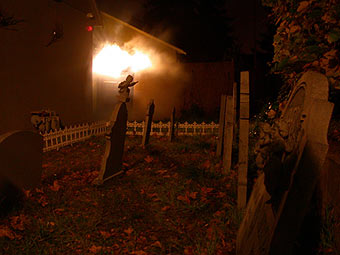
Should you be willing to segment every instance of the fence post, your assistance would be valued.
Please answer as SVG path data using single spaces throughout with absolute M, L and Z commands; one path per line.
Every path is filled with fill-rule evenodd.
M 239 145 L 239 158 L 238 163 L 239 167 L 238 180 L 238 208 L 245 208 L 246 204 L 247 194 L 247 183 L 248 161 L 248 153 L 249 119 L 249 71 L 241 72 L 240 101 L 240 114 Z

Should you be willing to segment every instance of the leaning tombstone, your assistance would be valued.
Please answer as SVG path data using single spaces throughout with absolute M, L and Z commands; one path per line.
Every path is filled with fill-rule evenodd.
M 106 181 L 122 173 L 122 163 L 126 133 L 128 113 L 127 110 L 126 102 L 129 102 L 129 97 L 130 87 L 134 86 L 138 82 L 133 82 L 133 78 L 130 74 L 126 79 L 126 80 L 120 83 L 118 87 L 119 89 L 119 98 L 120 102 L 116 105 L 114 110 L 111 116 L 109 125 L 108 130 L 105 135 L 106 141 L 105 151 L 101 166 L 100 172 L 98 177 L 94 180 L 94 184 L 101 184 Z
M 220 111 L 219 122 L 219 132 L 217 145 L 216 154 L 217 157 L 221 158 L 223 154 L 223 145 L 224 139 L 225 121 L 226 102 L 226 95 L 221 95 Z
M 155 105 L 154 104 L 154 100 L 151 100 L 149 104 L 148 104 L 144 127 L 143 132 L 142 146 L 145 147 L 149 142 L 150 134 L 152 125 L 152 121 L 154 112 Z
M 175 111 L 176 113 L 175 106 L 172 111 L 171 117 L 170 119 L 170 123 L 169 138 L 170 142 L 173 142 L 175 137 Z
M 226 110 L 225 115 L 225 128 L 224 132 L 223 153 L 223 165 L 224 173 L 226 174 L 230 172 L 232 160 L 232 152 L 233 134 L 234 122 L 233 124 L 234 119 L 233 114 L 234 107 L 234 103 L 233 96 L 227 96 Z
M 314 72 L 307 72 L 301 78 L 293 90 L 281 117 L 271 125 L 263 123 L 259 141 L 256 146 L 257 154 L 256 163 L 263 170 L 255 184 L 237 235 L 236 249 L 238 255 L 287 255 L 294 254 L 294 249 L 303 221 L 311 203 L 328 149 L 327 132 L 333 106 L 328 100 L 328 81 L 324 75 Z
M 0 166 L 1 164 L 0 172 L 0 206 L 3 207 L 3 202 L 7 202 L 11 203 L 14 201 L 8 201 L 12 197 L 15 199 L 14 193 L 18 192 L 22 189 L 28 189 L 36 187 L 40 183 L 42 171 L 42 153 L 43 145 L 42 136 L 36 133 L 29 131 L 12 131 L 4 134 L 0 136 Z

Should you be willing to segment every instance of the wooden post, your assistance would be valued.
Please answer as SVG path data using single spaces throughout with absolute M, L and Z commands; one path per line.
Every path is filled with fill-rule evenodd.
M 240 124 L 239 133 L 239 158 L 238 163 L 239 167 L 238 178 L 238 208 L 245 208 L 246 204 L 247 194 L 247 183 L 248 161 L 248 147 L 249 125 L 249 72 L 245 71 L 241 73 L 240 99 L 240 121 L 239 126 Z
M 169 139 L 171 143 L 174 139 L 175 135 L 175 111 L 176 113 L 175 106 L 172 111 L 171 117 L 170 120 L 170 129 L 169 131 L 170 137 Z
M 226 110 L 225 119 L 224 141 L 223 152 L 223 166 L 224 172 L 225 174 L 229 172 L 231 168 L 232 158 L 232 153 L 233 133 L 233 127 L 234 123 L 233 122 L 234 118 L 233 114 L 234 106 L 234 101 L 233 96 L 227 96 Z
M 219 132 L 218 139 L 216 156 L 218 157 L 222 157 L 223 153 L 223 147 L 224 135 L 225 117 L 226 99 L 226 95 L 221 95 L 220 115 L 219 118 Z
M 144 127 L 143 133 L 142 146 L 144 147 L 149 143 L 149 139 L 150 135 L 152 122 L 154 111 L 155 106 L 154 104 L 154 100 L 151 100 L 149 104 L 148 104 Z

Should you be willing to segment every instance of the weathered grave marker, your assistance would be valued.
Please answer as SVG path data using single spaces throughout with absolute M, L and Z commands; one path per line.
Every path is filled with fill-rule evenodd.
M 42 136 L 36 133 L 28 131 L 15 131 L 6 133 L 0 136 L 0 179 L 5 182 L 7 181 L 19 188 L 32 188 L 36 186 L 40 183 L 42 171 L 42 155 L 43 141 Z
M 240 227 L 237 238 L 237 255 L 288 255 L 293 254 L 293 249 L 303 221 L 309 206 L 319 178 L 328 148 L 327 137 L 327 132 L 333 106 L 328 100 L 328 85 L 327 78 L 319 73 L 307 72 L 302 77 L 293 91 L 281 118 L 272 126 L 265 125 L 259 141 L 259 152 L 257 160 L 260 166 L 264 160 L 264 172 L 260 176 L 255 185 L 245 212 L 245 216 Z
M 238 172 L 238 201 L 237 199 L 238 208 L 243 208 L 246 206 L 247 192 L 247 183 L 248 161 L 248 148 L 249 126 L 249 71 L 245 71 L 241 73 L 240 98 L 240 121 L 239 126 L 240 124 L 239 133 L 239 158 L 238 163 L 239 167 Z
M 94 181 L 94 184 L 101 184 L 105 181 L 110 179 L 122 173 L 122 161 L 124 150 L 125 139 L 126 135 L 128 114 L 126 103 L 130 101 L 129 95 L 130 91 L 129 87 L 132 87 L 138 83 L 133 81 L 133 77 L 130 75 L 128 75 L 125 81 L 121 82 L 118 86 L 119 90 L 119 95 L 118 97 L 120 102 L 116 105 L 110 119 L 110 125 L 106 134 L 106 144 L 105 151 L 101 166 L 100 172 L 98 176 Z
M 170 142 L 174 141 L 175 135 L 175 111 L 176 113 L 175 106 L 172 111 L 171 117 L 170 119 L 170 123 L 169 138 Z
M 231 168 L 232 158 L 232 146 L 233 140 L 234 114 L 233 115 L 234 107 L 234 100 L 233 96 L 227 96 L 226 110 L 225 113 L 225 122 L 224 120 L 225 126 L 224 134 L 223 153 L 223 165 L 224 173 L 228 173 L 229 172 Z
M 222 157 L 223 153 L 223 145 L 224 137 L 225 123 L 225 119 L 226 101 L 226 95 L 221 95 L 220 113 L 219 120 L 219 131 L 217 147 L 216 152 L 217 157 Z
M 98 178 L 95 180 L 95 184 L 101 184 L 105 181 L 110 179 L 124 172 L 121 169 L 122 165 L 122 161 L 126 134 L 128 112 L 127 111 L 126 103 L 120 101 L 116 106 L 114 110 L 110 119 L 110 125 L 107 132 L 105 136 L 106 140 L 105 153 L 102 161 L 101 168 Z
M 148 105 L 147 110 L 144 127 L 143 134 L 142 145 L 144 148 L 147 144 L 148 146 L 150 135 L 152 122 L 154 111 L 155 106 L 154 103 L 154 99 L 153 101 L 152 99 Z

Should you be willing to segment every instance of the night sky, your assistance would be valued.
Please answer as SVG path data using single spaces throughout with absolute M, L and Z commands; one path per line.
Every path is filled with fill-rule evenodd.
M 254 47 L 254 28 L 256 32 L 257 41 L 261 39 L 261 35 L 267 30 L 267 22 L 266 20 L 267 14 L 260 0 L 227 0 L 226 7 L 229 17 L 233 19 L 232 30 L 233 28 L 233 36 L 241 46 L 242 53 L 249 54 Z M 133 20 L 138 20 L 143 14 L 143 5 L 146 0 L 126 0 L 122 1 L 102 0 L 96 0 L 99 9 L 112 15 L 129 23 L 133 23 Z M 254 8 L 256 4 L 256 28 L 255 28 Z M 140 24 L 131 24 L 140 27 Z

